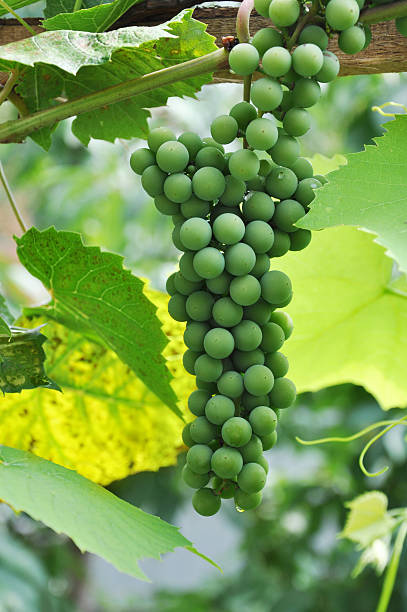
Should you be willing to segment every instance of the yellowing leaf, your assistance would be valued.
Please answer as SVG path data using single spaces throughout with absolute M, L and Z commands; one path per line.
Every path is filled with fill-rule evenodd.
M 375 540 L 389 534 L 395 526 L 395 520 L 387 513 L 388 500 L 385 494 L 379 491 L 373 491 L 359 496 L 346 504 L 350 511 L 344 528 L 340 535 L 340 537 L 349 539 L 359 544 L 359 548 L 365 548 L 371 545 Z

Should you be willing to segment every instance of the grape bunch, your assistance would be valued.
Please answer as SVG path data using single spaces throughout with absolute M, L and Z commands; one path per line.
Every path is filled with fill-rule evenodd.
M 257 71 L 259 78 L 251 84 L 250 99 L 237 103 L 227 115 L 218 116 L 210 126 L 211 136 L 203 139 L 193 132 L 183 133 L 177 138 L 170 129 L 163 127 L 150 130 L 147 146 L 132 153 L 130 163 L 159 212 L 173 217 L 173 244 L 183 253 L 179 261 L 179 269 L 168 277 L 169 313 L 175 321 L 186 322 L 184 341 L 187 348 L 182 360 L 186 371 L 196 377 L 196 389 L 188 398 L 188 406 L 195 419 L 184 428 L 183 439 L 188 451 L 183 472 L 184 483 L 196 490 L 191 501 L 200 515 L 211 516 L 219 510 L 222 499 L 233 498 L 238 510 L 249 510 L 260 504 L 269 466 L 262 453 L 274 447 L 280 411 L 291 407 L 296 397 L 295 385 L 287 376 L 288 360 L 280 350 L 294 329 L 291 318 L 282 310 L 293 298 L 290 278 L 270 264 L 289 251 L 300 251 L 310 243 L 311 233 L 294 225 L 306 213 L 316 191 L 327 179 L 314 175 L 311 163 L 301 155 L 298 138 L 309 130 L 311 121 L 308 109 L 318 102 L 321 91 L 320 84 L 333 80 L 339 72 L 339 60 L 328 50 L 328 32 L 340 30 L 339 45 L 348 53 L 358 52 L 366 43 L 365 30 L 357 25 L 360 4 L 353 0 L 330 0 L 324 9 L 327 27 L 309 24 L 300 32 L 295 48 L 288 48 L 286 35 L 294 31 L 304 9 L 298 0 L 255 0 L 255 7 L 260 14 L 271 18 L 274 26 L 260 29 L 249 43 L 238 43 L 229 53 L 230 69 L 246 78 Z M 223 145 L 233 145 L 227 153 Z

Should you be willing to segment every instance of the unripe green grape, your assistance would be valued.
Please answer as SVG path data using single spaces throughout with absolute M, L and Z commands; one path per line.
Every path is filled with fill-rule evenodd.
M 162 170 L 167 173 L 178 173 L 183 171 L 189 163 L 189 152 L 183 144 L 175 140 L 173 141 L 168 141 L 162 144 L 157 151 L 156 156 L 157 164 L 160 168 Z
M 164 184 L 163 188 L 165 194 L 168 199 L 174 202 L 181 203 L 187 201 L 191 197 L 192 193 L 192 188 L 191 179 L 183 173 L 178 173 L 170 175 L 166 178 Z
M 263 56 L 266 51 L 272 47 L 277 46 L 282 46 L 283 42 L 283 38 L 280 32 L 274 28 L 270 27 L 260 29 L 256 32 L 251 42 L 253 46 L 257 48 L 260 56 Z M 268 12 L 267 15 L 262 15 L 268 17 Z
M 172 220 L 175 226 L 179 224 L 182 225 L 183 222 L 186 221 L 186 218 L 179 212 L 173 215 L 172 216 Z M 165 195 L 164 197 L 166 197 Z
M 270 321 L 277 324 L 282 328 L 284 333 L 285 339 L 288 339 L 291 335 L 293 331 L 293 322 L 291 316 L 287 312 L 281 311 L 271 313 Z
M 242 405 L 247 413 L 249 413 L 255 408 L 259 406 L 269 406 L 269 399 L 268 394 L 261 395 L 259 396 L 255 396 L 245 391 L 242 396 L 241 401 Z M 264 365 L 263 363 L 259 365 Z
M 311 163 L 305 158 L 299 157 L 294 163 L 291 167 L 291 169 L 296 175 L 299 181 L 306 178 L 313 178 L 313 168 Z
M 259 55 L 257 49 L 252 45 L 248 43 L 240 43 L 234 47 L 229 54 L 229 63 L 230 67 L 236 74 L 244 76 L 251 74 L 256 70 L 259 64 Z
M 244 311 L 244 319 L 252 320 L 261 326 L 268 322 L 270 320 L 271 310 L 270 304 L 268 304 L 265 300 L 261 299 L 259 301 L 252 305 L 245 308 Z
M 277 229 L 274 229 L 274 243 L 272 247 L 268 252 L 269 257 L 280 257 L 286 254 L 290 248 L 290 238 L 287 233 Z
M 270 225 L 264 221 L 258 220 L 254 220 L 247 224 L 244 235 L 244 243 L 249 244 L 255 253 L 266 253 L 272 247 L 274 240 L 274 232 Z
M 197 474 L 192 471 L 188 465 L 184 465 L 182 472 L 182 477 L 184 482 L 190 487 L 195 489 L 199 489 L 207 484 L 208 484 L 210 478 L 209 474 Z
M 264 352 L 259 348 L 252 351 L 243 351 L 235 350 L 232 356 L 232 360 L 235 367 L 239 372 L 245 372 L 249 368 L 254 365 L 263 365 L 265 357 L 264 356 Z
M 187 298 L 180 294 L 176 293 L 170 297 L 168 304 L 168 311 L 171 317 L 175 320 L 180 322 L 184 322 L 188 319 L 188 315 L 186 309 L 186 302 Z
M 299 44 L 311 43 L 316 45 L 323 51 L 327 48 L 329 40 L 326 32 L 323 28 L 316 25 L 308 25 L 302 30 L 298 39 Z
M 178 292 L 177 291 L 175 287 L 175 282 L 174 282 L 176 274 L 178 273 L 174 272 L 168 278 L 166 282 L 166 289 L 167 293 L 171 296 Z
M 179 267 L 180 271 L 184 277 L 188 280 L 198 282 L 201 278 L 195 271 L 193 267 L 193 261 L 195 254 L 194 252 L 186 252 L 181 256 L 179 263 Z
M 185 306 L 187 314 L 192 320 L 197 321 L 206 321 L 210 319 L 214 299 L 208 292 L 204 291 L 198 291 L 188 296 Z
M 193 260 L 194 270 L 203 278 L 209 280 L 218 277 L 223 272 L 225 265 L 224 257 L 222 253 L 213 247 L 205 247 L 197 252 Z
M 187 423 L 184 427 L 182 433 L 182 439 L 185 445 L 189 448 L 193 447 L 196 444 L 192 437 L 191 438 L 190 429 L 191 423 Z
M 190 161 L 191 160 L 195 159 L 196 155 L 203 145 L 202 141 L 198 134 L 191 132 L 185 132 L 178 137 L 178 141 L 184 145 L 188 149 Z
M 249 273 L 256 263 L 256 255 L 252 247 L 244 243 L 239 243 L 228 247 L 225 251 L 225 269 L 231 274 L 235 276 L 242 276 Z
M 246 186 L 244 181 L 240 179 L 230 175 L 225 175 L 225 190 L 220 197 L 220 202 L 226 206 L 232 207 L 233 206 L 238 206 L 242 201 L 246 190 Z
M 213 318 L 217 324 L 223 327 L 233 327 L 239 323 L 243 316 L 243 309 L 241 305 L 237 304 L 229 297 L 224 297 L 216 301 L 213 307 L 212 312 Z
M 270 268 L 270 259 L 267 253 L 257 253 L 256 256 L 256 261 L 255 265 L 251 271 L 251 275 L 257 278 L 259 278 L 265 274 Z M 274 238 L 274 232 L 273 234 L 273 240 Z
M 253 276 L 249 275 L 245 275 L 234 278 L 231 282 L 229 290 L 231 298 L 238 304 L 242 306 L 248 306 L 255 303 L 259 298 L 261 294 L 261 287 L 259 281 Z
M 229 206 L 225 206 L 220 202 L 219 202 L 213 206 L 211 212 L 210 217 L 210 221 L 213 223 L 217 217 L 223 214 L 234 212 L 232 213 L 236 215 L 240 218 L 243 218 L 239 207 L 235 207 L 232 212 Z
M 195 165 L 198 169 L 209 167 L 217 168 L 219 170 L 223 172 L 225 165 L 225 158 L 222 152 L 215 147 L 211 146 L 206 146 L 201 149 L 196 156 Z
M 272 0 L 269 9 L 269 17 L 277 28 L 292 26 L 297 20 L 300 14 L 300 3 L 296 0 Z
M 313 178 L 315 178 L 317 180 L 323 185 L 328 183 L 328 179 L 323 175 L 319 174 L 316 175 L 315 174 Z
M 239 398 L 243 391 L 243 379 L 241 375 L 237 372 L 233 370 L 228 371 L 223 373 L 219 379 L 217 385 L 219 393 L 230 398 L 234 399 Z
M 300 148 L 297 139 L 286 134 L 281 133 L 276 143 L 268 152 L 271 156 L 274 162 L 279 165 L 284 167 L 291 166 L 299 156 L 300 152 Z M 267 182 L 266 187 L 267 189 Z
M 266 179 L 266 189 L 269 195 L 279 199 L 286 199 L 293 195 L 297 188 L 298 184 L 298 180 L 294 172 L 288 168 L 281 166 L 275 166 Z
M 220 170 L 214 167 L 204 167 L 197 170 L 192 179 L 192 188 L 195 195 L 202 200 L 212 201 L 217 199 L 222 195 L 226 185 L 224 176 Z
M 175 276 L 174 282 L 175 288 L 177 292 L 187 296 L 196 291 L 200 290 L 203 286 L 203 281 L 196 282 L 192 282 L 188 280 L 179 272 Z
M 284 409 L 290 407 L 294 402 L 296 398 L 296 388 L 293 382 L 286 378 L 277 378 L 275 381 L 274 386 L 269 395 L 270 399 L 271 407 L 279 409 Z
M 290 234 L 290 250 L 294 251 L 298 251 L 302 250 L 308 246 L 311 240 L 312 235 L 310 231 L 306 229 L 298 229 L 295 232 Z
M 247 444 L 239 448 L 239 452 L 241 453 L 244 463 L 255 462 L 259 460 L 262 455 L 263 449 L 262 444 L 260 439 L 257 435 L 253 434 L 251 438 Z
M 227 272 L 223 271 L 221 274 L 214 278 L 206 280 L 206 285 L 210 292 L 217 295 L 227 295 L 228 291 L 231 280 L 231 276 Z
M 223 395 L 215 395 L 209 399 L 205 407 L 205 411 L 206 417 L 210 422 L 216 425 L 222 425 L 229 419 L 234 416 L 235 410 L 235 404 L 230 398 Z
M 211 460 L 213 453 L 211 449 L 206 445 L 198 444 L 194 444 L 187 453 L 186 460 L 187 465 L 194 473 L 199 474 L 206 474 L 210 471 L 211 467 Z
M 170 216 L 174 215 L 179 213 L 180 207 L 179 209 L 179 204 L 174 202 L 170 200 L 163 194 L 157 195 L 154 199 L 154 203 L 157 210 L 162 214 Z
M 185 251 L 186 250 L 183 244 L 180 239 L 180 229 L 182 225 L 180 222 L 179 224 L 175 225 L 172 232 L 172 241 L 174 245 L 177 249 L 181 251 Z
M 209 392 L 211 395 L 217 392 L 217 388 L 216 383 L 212 382 L 205 381 L 201 379 L 198 377 L 196 377 L 196 385 L 198 389 L 201 389 Z
M 216 427 L 211 423 L 208 420 L 205 416 L 200 416 L 190 423 L 190 434 L 194 442 L 201 444 L 207 444 L 215 438 L 216 434 Z
M 289 367 L 288 361 L 285 355 L 278 351 L 271 353 L 267 354 L 265 358 L 265 364 L 273 373 L 275 379 L 285 376 L 287 374 Z
M 290 90 L 284 90 L 283 93 L 283 97 L 280 106 L 280 110 L 285 112 L 291 108 L 292 108 L 293 104 L 293 98 L 292 91 Z
M 221 500 L 219 496 L 215 494 L 211 488 L 203 487 L 205 488 L 198 489 L 194 494 L 192 498 L 192 504 L 197 513 L 203 516 L 211 516 L 217 513 L 220 508 L 221 504 Z
M 275 212 L 273 216 L 272 223 L 274 225 L 279 229 L 285 232 L 295 232 L 297 228 L 294 225 L 305 213 L 303 206 L 295 200 L 291 199 L 283 200 L 276 204 Z
M 243 467 L 243 460 L 241 454 L 236 448 L 222 447 L 215 451 L 212 456 L 211 463 L 211 467 L 212 469 L 218 477 L 232 479 L 236 477 Z
M 271 0 L 254 0 L 254 7 L 257 13 L 266 18 L 269 18 L 269 8 Z
M 152 197 L 158 196 L 162 194 L 164 190 L 164 183 L 167 177 L 167 175 L 156 165 L 151 165 L 144 170 L 141 178 L 141 182 L 142 186 L 146 193 Z
M 311 107 L 317 103 L 320 97 L 321 93 L 320 85 L 314 80 L 310 78 L 302 78 L 296 81 L 292 95 L 293 106 L 304 108 L 308 108 Z M 324 69 L 322 65 L 322 70 Z
M 210 393 L 206 390 L 202 389 L 195 389 L 190 395 L 188 399 L 188 407 L 192 414 L 196 416 L 201 416 L 205 415 L 205 408 L 207 403 L 211 397 Z
M 366 36 L 363 28 L 357 26 L 354 26 L 342 31 L 339 36 L 338 41 L 339 48 L 344 52 L 348 54 L 354 54 L 359 52 L 363 50 L 365 46 L 366 40 Z
M 195 375 L 199 378 L 207 382 L 216 382 L 220 377 L 222 373 L 223 369 L 222 361 L 217 359 L 212 358 L 205 354 L 198 357 L 195 363 Z
M 230 355 L 233 351 L 235 343 L 234 337 L 231 332 L 223 328 L 213 328 L 205 334 L 204 343 L 204 349 L 208 355 L 216 359 L 224 359 Z
M 254 105 L 259 109 L 263 111 L 271 111 L 277 108 L 281 103 L 283 95 L 283 91 L 279 82 L 272 78 L 268 77 L 264 77 L 254 82 L 251 87 L 251 99 Z
M 239 324 L 232 329 L 235 345 L 238 350 L 247 351 L 251 351 L 255 349 L 260 345 L 262 338 L 262 333 L 258 324 L 249 320 L 242 320 Z
M 238 125 L 241 130 L 245 130 L 248 124 L 252 121 L 257 118 L 257 112 L 254 106 L 248 102 L 243 101 L 234 105 L 230 111 L 230 115 L 237 121 Z
M 263 489 L 266 483 L 267 475 L 264 469 L 260 464 L 254 462 L 252 463 L 246 463 L 239 474 L 237 481 L 239 488 L 246 493 L 249 494 L 257 493 Z
M 189 199 L 181 204 L 181 212 L 183 216 L 187 219 L 194 217 L 198 217 L 205 218 L 209 214 L 210 210 L 209 204 L 193 195 Z
M 232 153 L 229 159 L 229 170 L 231 175 L 244 181 L 252 179 L 258 174 L 260 163 L 258 158 L 254 152 L 247 149 L 242 149 Z
M 237 484 L 235 482 L 226 480 L 218 477 L 214 477 L 213 482 L 213 487 L 217 494 L 223 499 L 229 499 L 233 498 L 237 488 Z
M 203 147 L 214 147 L 220 151 L 223 155 L 225 153 L 225 149 L 224 149 L 223 145 L 217 142 L 211 137 L 204 137 L 202 140 L 203 144 Z
M 212 238 L 212 232 L 209 222 L 199 217 L 187 219 L 180 228 L 180 238 L 185 247 L 188 249 L 197 251 L 207 246 Z
M 262 331 L 262 342 L 260 348 L 266 353 L 271 353 L 276 351 L 282 347 L 285 341 L 285 335 L 283 329 L 279 325 L 274 322 L 269 322 L 263 326 Z
M 399 33 L 403 36 L 407 36 L 407 17 L 399 17 L 401 18 L 396 18 L 395 23 L 397 29 Z
M 336 55 L 329 51 L 325 51 L 323 54 L 324 58 L 322 67 L 315 77 L 318 81 L 326 83 L 331 81 L 335 79 L 338 73 L 340 68 L 340 64 L 338 59 Z
M 292 56 L 293 68 L 298 74 L 304 77 L 311 77 L 317 74 L 323 66 L 323 55 L 321 50 L 317 45 L 310 43 L 306 43 L 298 46 L 294 51 Z
M 196 359 L 200 356 L 200 352 L 194 352 L 189 349 L 184 352 L 182 360 L 184 369 L 190 374 L 193 375 L 195 374 L 195 370 L 194 368 Z
M 365 35 L 365 43 L 363 49 L 364 50 L 368 48 L 371 42 L 372 38 L 372 33 L 371 28 L 369 25 L 365 24 L 363 24 L 363 27 Z
M 149 133 L 147 140 L 148 145 L 150 150 L 156 153 L 162 144 L 167 141 L 171 141 L 176 140 L 176 136 L 171 129 L 164 127 L 160 127 L 152 130 Z
M 130 160 L 130 165 L 133 171 L 137 174 L 142 175 L 146 168 L 156 164 L 155 156 L 153 152 L 149 149 L 145 148 L 140 148 L 132 153 Z
M 260 492 L 250 494 L 246 493 L 240 489 L 237 489 L 234 498 L 235 504 L 237 509 L 245 511 L 246 510 L 251 510 L 259 506 L 262 500 L 262 493 Z
M 252 430 L 248 421 L 241 417 L 231 417 L 222 425 L 222 437 L 225 443 L 232 447 L 241 447 L 248 443 L 252 435 Z
M 267 475 L 269 471 L 269 466 L 268 462 L 264 456 L 262 455 L 257 461 L 263 468 L 265 471 Z
M 274 377 L 270 369 L 263 365 L 254 365 L 247 369 L 244 375 L 244 385 L 247 391 L 253 395 L 263 395 L 268 393 L 272 390 L 274 382 Z
M 326 19 L 331 28 L 335 30 L 341 31 L 351 27 L 358 21 L 359 15 L 359 6 L 355 0 L 330 0 L 327 5 L 326 10 Z
M 282 46 L 276 46 L 267 50 L 264 54 L 262 61 L 263 68 L 266 74 L 272 77 L 280 77 L 286 74 L 290 69 L 292 61 L 290 52 Z
M 274 447 L 277 441 L 277 432 L 275 431 L 270 434 L 261 438 L 261 442 L 263 447 L 264 452 L 265 451 L 269 450 Z
M 240 217 L 232 213 L 224 213 L 216 218 L 213 224 L 213 233 L 216 239 L 221 243 L 227 245 L 232 245 L 240 241 L 243 237 L 245 233 L 245 225 Z
M 277 417 L 275 412 L 270 408 L 266 406 L 258 406 L 252 410 L 249 416 L 249 421 L 251 425 L 252 429 L 254 433 L 260 436 L 264 436 L 269 434 L 276 430 L 277 424 Z
M 294 196 L 297 201 L 304 206 L 307 206 L 314 200 L 315 196 L 314 190 L 322 186 L 320 182 L 314 177 L 301 180 L 298 185 L 297 189 Z
M 265 191 L 265 180 L 263 176 L 258 175 L 255 178 L 250 180 L 246 182 L 247 190 L 252 191 L 266 192 Z
M 288 135 L 297 137 L 306 134 L 310 128 L 311 123 L 311 119 L 309 113 L 305 109 L 297 108 L 293 108 L 288 110 L 284 117 L 283 122 L 283 127 Z
M 268 272 L 262 277 L 260 281 L 263 299 L 272 304 L 281 304 L 292 296 L 292 288 L 290 279 L 284 272 L 273 270 Z
M 277 142 L 278 136 L 278 131 L 273 121 L 265 118 L 258 118 L 249 123 L 246 130 L 246 139 L 250 147 L 259 150 L 266 150 L 273 146 Z
M 238 130 L 238 123 L 232 116 L 228 115 L 220 115 L 212 122 L 211 127 L 211 133 L 214 140 L 222 144 L 228 144 L 232 142 L 237 136 Z

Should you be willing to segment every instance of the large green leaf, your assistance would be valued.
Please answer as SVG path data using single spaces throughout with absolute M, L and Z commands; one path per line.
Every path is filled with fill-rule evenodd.
M 46 0 L 46 5 L 44 9 L 44 16 L 47 18 L 51 18 L 61 13 L 73 13 L 75 5 L 75 0 Z M 82 0 L 81 9 L 87 9 L 104 4 L 110 2 L 110 0 Z
M 311 211 L 296 225 L 313 230 L 340 225 L 351 225 L 363 228 L 377 235 L 376 241 L 385 247 L 390 255 L 395 258 L 403 270 L 407 270 L 407 116 L 398 116 L 395 120 L 386 124 L 387 133 L 382 137 L 375 139 L 376 145 L 369 145 L 364 152 L 347 155 L 348 164 L 329 175 L 329 183 L 317 191 L 317 196 L 311 206 Z
M 183 547 L 192 550 L 190 541 L 180 534 L 177 528 L 163 521 L 159 518 L 148 514 L 117 497 L 102 487 L 88 480 L 75 472 L 26 452 L 0 445 L 0 498 L 9 504 L 16 510 L 25 512 L 35 519 L 41 521 L 58 533 L 65 533 L 72 539 L 82 552 L 88 551 L 99 555 L 107 560 L 119 570 L 141 579 L 147 579 L 139 566 L 140 559 L 147 558 L 159 559 L 161 554 L 172 551 L 177 547 Z
M 144 0 L 114 0 L 113 2 L 105 3 L 89 8 L 84 8 L 74 12 L 70 11 L 61 13 L 49 19 L 43 21 L 42 25 L 48 30 L 74 30 L 92 32 L 104 32 L 113 24 L 131 7 L 143 1 Z
M 89 330 L 91 334 L 96 335 L 124 361 L 158 397 L 176 413 L 180 415 L 174 392 L 170 386 L 171 376 L 162 354 L 167 342 L 156 314 L 156 309 L 143 293 L 144 283 L 123 267 L 123 258 L 118 255 L 102 251 L 97 247 L 85 247 L 79 234 L 50 228 L 42 232 L 33 227 L 20 238 L 16 238 L 18 255 L 23 265 L 51 291 L 54 299 L 53 312 L 55 316 L 74 329 Z

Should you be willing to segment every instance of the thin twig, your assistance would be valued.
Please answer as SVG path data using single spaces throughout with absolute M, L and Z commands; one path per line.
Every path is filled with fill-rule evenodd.
M 23 27 L 27 29 L 27 30 L 31 35 L 35 36 L 36 34 L 35 30 L 21 17 L 4 1 L 6 0 L 0 0 L 0 4 L 4 9 L 15 17 Z
M 385 612 L 387 611 L 390 600 L 392 594 L 402 552 L 405 539 L 407 535 L 407 524 L 405 521 L 400 527 L 395 542 L 391 559 L 387 569 L 381 593 L 376 612 Z
M 319 6 L 319 0 L 313 0 L 312 5 L 308 12 L 304 14 L 302 18 L 298 22 L 296 27 L 290 38 L 288 39 L 287 44 L 287 48 L 290 49 L 294 46 L 301 32 L 304 28 L 307 23 L 315 16 L 318 10 Z
M 19 211 L 15 200 L 9 186 L 4 170 L 4 169 L 2 164 L 0 160 L 0 180 L 3 186 L 7 196 L 7 198 L 15 216 L 24 234 L 27 231 L 21 215 Z
M 75 12 L 81 9 L 82 5 L 82 0 L 75 0 L 75 3 L 73 8 L 73 12 Z
M 7 99 L 17 81 L 19 74 L 18 70 L 12 70 L 8 79 L 3 88 L 0 92 L 0 105 Z

